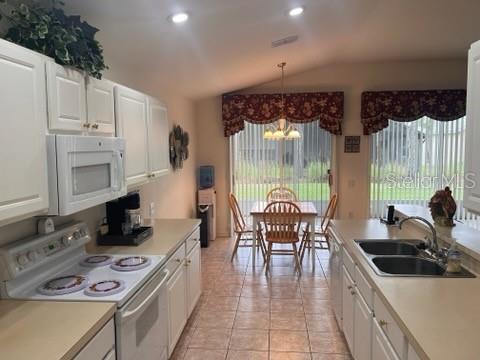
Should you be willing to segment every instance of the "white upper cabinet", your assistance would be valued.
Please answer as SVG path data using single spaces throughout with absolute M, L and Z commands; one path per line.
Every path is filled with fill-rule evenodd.
M 474 212 L 480 213 L 480 162 L 478 155 L 480 152 L 480 143 L 478 139 L 480 135 L 480 41 L 472 44 L 469 52 L 468 69 L 467 98 L 467 117 L 466 146 L 465 153 L 466 157 L 465 172 L 464 207 Z
M 141 93 L 123 86 L 115 86 L 115 107 L 117 136 L 125 138 L 126 142 L 126 174 L 128 186 L 140 185 L 148 180 L 148 165 L 147 156 L 148 152 L 147 125 L 147 96 Z
M 85 78 L 83 73 L 68 67 L 61 66 L 51 61 L 47 61 L 47 81 L 49 129 L 71 132 L 81 132 L 87 129 L 86 98 L 86 93 Z
M 149 165 L 149 173 L 150 177 L 157 177 L 163 175 L 168 174 L 169 170 L 169 145 L 168 141 L 169 133 L 169 126 L 166 107 L 161 103 L 152 97 L 148 97 L 148 145 L 149 149 L 148 153 Z
M 45 83 L 45 64 L 44 57 L 29 50 L 0 39 L 0 78 L 3 85 L 0 89 L 0 165 L 2 172 L 0 179 L 0 223 L 6 223 L 11 220 L 29 216 L 40 213 L 48 208 L 48 191 L 46 149 L 46 131 L 47 117 Z
M 87 118 L 90 135 L 115 135 L 114 92 L 115 83 L 105 79 L 100 80 L 90 77 L 87 80 Z

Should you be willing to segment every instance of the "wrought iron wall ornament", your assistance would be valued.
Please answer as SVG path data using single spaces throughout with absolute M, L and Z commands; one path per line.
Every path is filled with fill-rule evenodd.
M 170 133 L 169 137 L 170 159 L 171 166 L 175 170 L 183 168 L 183 161 L 187 160 L 189 155 L 188 147 L 189 143 L 189 137 L 188 133 L 183 130 L 181 126 L 176 125 Z

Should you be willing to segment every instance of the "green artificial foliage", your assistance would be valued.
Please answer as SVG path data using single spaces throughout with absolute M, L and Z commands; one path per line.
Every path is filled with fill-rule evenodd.
M 53 0 L 50 7 L 43 5 L 36 1 L 28 2 L 17 2 L 13 4 L 8 0 L 0 0 L 0 20 L 6 21 L 8 25 L 6 32 L 0 36 L 7 40 L 54 58 L 58 64 L 71 66 L 84 71 L 91 76 L 101 79 L 103 71 L 108 68 L 105 64 L 103 56 L 103 49 L 100 43 L 95 39 L 95 34 L 100 30 L 81 20 L 79 15 L 66 15 L 63 8 L 64 2 Z

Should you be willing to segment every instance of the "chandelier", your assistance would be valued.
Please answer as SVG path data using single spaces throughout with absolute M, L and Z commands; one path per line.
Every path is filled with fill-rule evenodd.
M 282 62 L 277 65 L 281 70 L 281 89 L 282 87 L 281 96 L 281 115 L 276 124 L 271 125 L 266 128 L 263 135 L 264 139 L 277 140 L 286 140 L 297 139 L 301 137 L 300 133 L 292 124 L 288 125 L 285 114 L 284 85 L 284 69 L 286 65 L 286 62 Z

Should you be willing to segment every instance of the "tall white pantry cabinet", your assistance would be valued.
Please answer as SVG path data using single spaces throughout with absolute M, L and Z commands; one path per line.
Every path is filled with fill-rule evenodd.
M 0 177 L 0 224 L 5 224 L 12 219 L 40 213 L 48 209 L 48 189 L 46 147 L 47 104 L 46 97 L 45 57 L 29 50 L 0 39 L 0 77 L 2 85 L 0 89 L 0 161 L 2 173 Z

